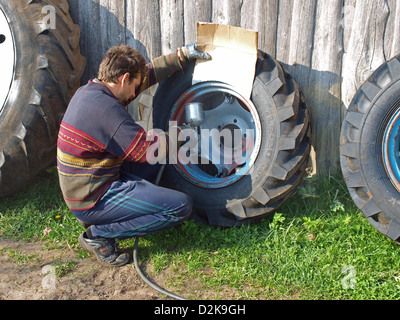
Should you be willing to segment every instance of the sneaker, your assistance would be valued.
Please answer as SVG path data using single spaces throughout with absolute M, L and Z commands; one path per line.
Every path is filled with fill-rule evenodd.
M 111 266 L 120 267 L 126 265 L 130 260 L 130 256 L 128 253 L 120 251 L 117 247 L 115 239 L 100 238 L 92 239 L 88 239 L 83 232 L 78 239 L 79 244 L 88 252 L 93 253 L 96 255 L 98 261 L 102 264 L 106 266 Z

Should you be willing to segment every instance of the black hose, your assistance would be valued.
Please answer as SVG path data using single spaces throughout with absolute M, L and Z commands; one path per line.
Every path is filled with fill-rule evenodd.
M 136 237 L 135 243 L 133 251 L 133 258 L 135 267 L 140 277 L 150 286 L 161 293 L 171 297 L 178 300 L 187 300 L 187 299 L 167 291 L 150 281 L 143 273 L 139 265 L 138 260 L 138 249 L 139 237 Z

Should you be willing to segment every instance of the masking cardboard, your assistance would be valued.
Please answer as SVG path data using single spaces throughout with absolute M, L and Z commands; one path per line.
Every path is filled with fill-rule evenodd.
M 198 60 L 195 67 L 193 78 L 193 84 L 208 81 L 220 81 L 232 85 L 241 94 L 246 98 L 250 100 L 255 74 L 255 68 L 257 59 L 258 41 L 258 33 L 254 31 L 248 30 L 242 28 L 219 24 L 203 23 L 198 22 L 197 27 L 197 48 L 210 54 L 213 60 L 206 61 Z

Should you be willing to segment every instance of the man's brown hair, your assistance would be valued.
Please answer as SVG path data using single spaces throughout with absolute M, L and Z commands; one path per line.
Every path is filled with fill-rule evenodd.
M 118 78 L 126 73 L 130 73 L 129 82 L 131 83 L 138 75 L 140 73 L 143 80 L 144 75 L 145 77 L 146 62 L 143 56 L 136 50 L 126 45 L 118 45 L 110 48 L 103 59 L 100 65 L 98 75 L 98 79 L 103 82 L 118 83 Z

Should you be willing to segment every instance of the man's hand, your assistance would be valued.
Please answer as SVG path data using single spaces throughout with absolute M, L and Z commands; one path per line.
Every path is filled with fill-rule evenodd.
M 192 43 L 194 44 L 186 45 L 186 47 L 187 51 L 189 60 L 196 59 L 211 60 L 211 56 L 205 52 L 199 51 L 197 49 L 197 43 Z

